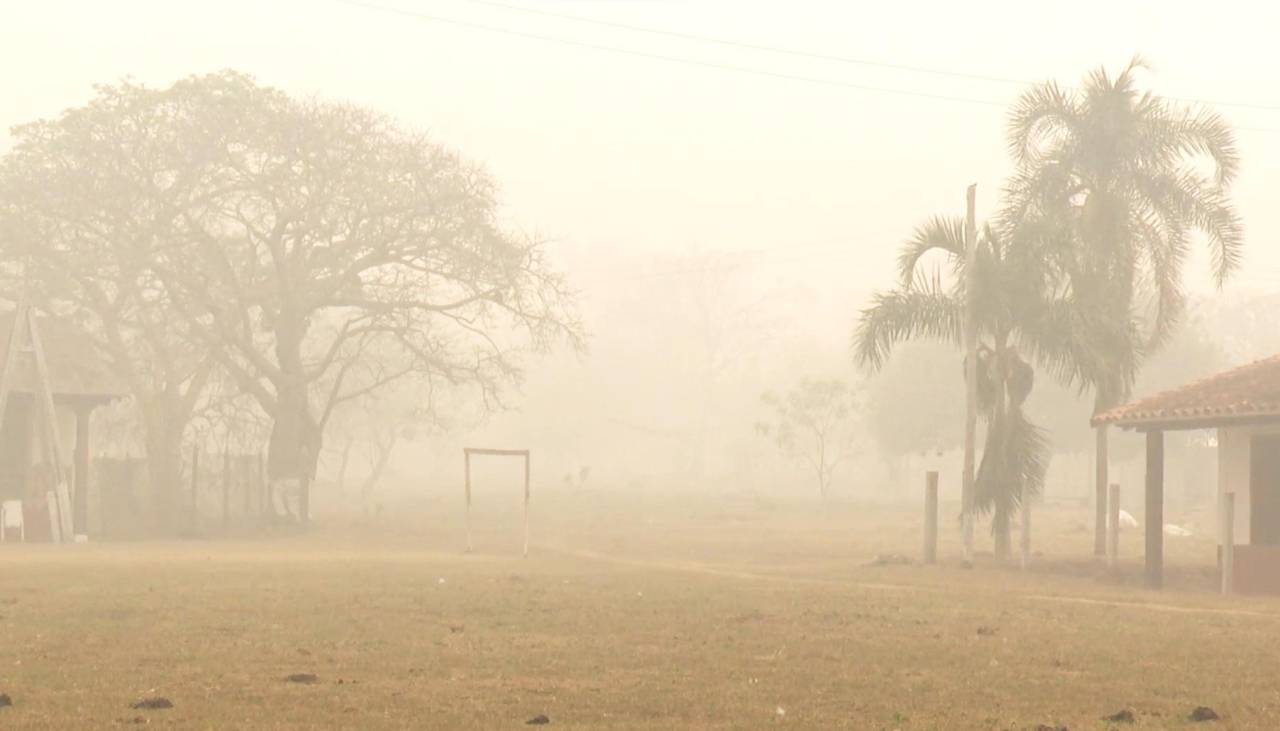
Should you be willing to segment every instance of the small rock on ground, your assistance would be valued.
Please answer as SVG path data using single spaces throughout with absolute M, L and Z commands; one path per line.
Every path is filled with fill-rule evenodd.
M 540 714 L 526 721 L 526 725 L 546 725 L 551 723 L 549 717 L 544 714 Z
M 0 707 L 8 707 L 13 705 L 11 697 L 7 694 L 0 694 Z
M 992 636 L 996 635 L 997 631 L 995 628 L 986 626 L 981 626 L 977 628 L 977 635 L 982 636 Z
M 1128 709 L 1123 709 L 1113 714 L 1103 717 L 1102 720 L 1111 722 L 1124 723 L 1135 723 L 1135 718 L 1134 713 Z
M 1194 709 L 1189 716 L 1189 720 L 1196 722 L 1203 722 L 1219 720 L 1220 716 L 1213 709 L 1206 706 L 1199 706 Z
M 295 673 L 285 677 L 285 681 L 290 683 L 307 684 L 314 684 L 318 682 L 318 678 L 317 675 L 310 673 Z
M 152 697 L 150 698 L 145 698 L 131 705 L 131 708 L 138 710 L 152 710 L 169 709 L 173 707 L 173 703 L 169 699 L 162 697 Z

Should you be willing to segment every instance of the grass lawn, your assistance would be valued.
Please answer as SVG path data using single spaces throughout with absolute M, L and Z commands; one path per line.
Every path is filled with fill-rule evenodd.
M 513 729 L 544 713 L 556 729 L 873 729 L 1198 728 L 1280 728 L 1280 600 L 1215 596 L 1212 536 L 1166 539 L 1170 589 L 1156 594 L 1139 588 L 1141 534 L 1130 530 L 1123 538 L 1124 567 L 1113 577 L 1093 561 L 1086 509 L 1046 508 L 1036 515 L 1036 562 L 1027 572 L 982 558 L 973 570 L 958 566 L 955 526 L 944 520 L 941 566 L 867 565 L 876 553 L 919 554 L 921 518 L 915 509 L 735 499 L 551 495 L 536 496 L 532 556 L 519 558 L 519 515 L 497 508 L 477 514 L 476 554 L 465 555 L 457 501 L 424 504 L 360 525 L 347 518 L 323 521 L 311 535 L 242 540 L 66 546 L 0 546 L 0 688 L 14 703 L 0 710 L 0 728 L 91 729 L 149 725 L 174 728 Z M 1202 704 L 1223 715 L 1217 724 L 1193 724 L 1186 716 Z M 172 700 L 171 710 L 133 710 L 130 704 L 153 695 Z M 1123 708 L 1136 714 L 1133 726 L 1099 720 Z M 315 674 L 314 684 L 285 682 L 294 673 Z

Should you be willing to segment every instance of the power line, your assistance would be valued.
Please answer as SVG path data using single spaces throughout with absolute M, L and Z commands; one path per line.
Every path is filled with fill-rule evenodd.
M 583 48 L 604 52 L 701 67 L 806 83 L 942 101 L 999 107 L 1004 108 L 1005 104 L 999 101 L 924 92 L 888 87 L 859 84 L 837 80 L 699 60 L 603 45 L 489 25 L 460 19 L 371 3 L 360 0 L 333 0 L 341 4 L 369 10 L 489 32 Z
M 456 0 L 462 2 L 532 15 L 553 18 L 597 26 L 736 48 L 845 64 L 887 69 L 952 78 L 1020 86 L 1034 86 L 1037 82 L 1026 79 L 949 70 L 874 60 L 736 40 L 623 23 L 510 4 L 493 0 Z M 1200 99 L 1188 97 L 1167 96 L 1167 98 L 1179 101 L 1229 107 L 1269 111 L 1280 111 L 1280 105 Z
M 952 71 L 816 52 L 767 45 L 628 24 L 585 17 L 485 0 L 459 0 L 469 3 L 539 16 L 555 18 L 604 27 L 707 43 L 723 46 L 826 61 L 971 80 L 1020 85 L 1029 83 L 1020 79 Z
M 693 59 L 592 43 L 491 25 L 357 0 L 333 0 L 338 3 L 367 10 L 487 32 L 616 54 L 790 81 L 939 101 L 1006 108 L 1006 103 L 992 100 L 926 92 L 890 87 L 859 84 L 838 80 Z M 1235 130 L 1266 133 L 1280 133 L 1280 128 L 1236 126 Z M 1182 101 L 1212 103 L 1199 100 L 1168 97 Z M 471 2 L 481 2 L 484 0 L 464 0 Z M 584 22 L 593 22 L 583 18 Z

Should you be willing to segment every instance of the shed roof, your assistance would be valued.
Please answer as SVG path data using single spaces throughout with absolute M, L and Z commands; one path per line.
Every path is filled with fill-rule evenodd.
M 1235 424 L 1280 421 L 1280 354 L 1254 362 L 1109 410 L 1092 418 L 1093 425 L 1110 424 L 1138 430 L 1211 428 Z
M 89 337 L 71 322 L 56 317 L 36 316 L 36 323 L 45 354 L 53 393 L 56 397 L 73 398 L 95 401 L 105 401 L 126 395 L 128 391 L 123 382 L 113 374 L 96 351 Z M 30 353 L 19 353 L 12 376 L 12 391 L 18 393 L 36 393 L 38 380 L 34 360 Z M 0 365 L 8 356 L 9 341 L 16 315 L 15 309 L 0 313 Z

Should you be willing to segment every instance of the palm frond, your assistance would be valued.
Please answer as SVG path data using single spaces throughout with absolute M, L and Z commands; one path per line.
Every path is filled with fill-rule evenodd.
M 1002 413 L 989 424 L 981 458 L 974 482 L 974 506 L 979 515 L 1002 509 L 1007 514 L 1012 513 L 1024 499 L 1029 499 L 1041 493 L 1049 459 L 1049 443 L 1045 431 L 1029 421 L 1021 408 L 1013 407 Z
M 878 370 L 888 358 L 896 345 L 915 338 L 928 338 L 956 344 L 960 342 L 963 307 L 961 299 L 953 292 L 948 292 L 943 289 L 940 281 L 936 278 L 926 283 L 875 294 L 871 306 L 862 311 L 853 338 L 854 357 L 859 365 L 872 371 Z
M 952 257 L 953 269 L 958 272 L 963 265 L 965 254 L 965 220 L 961 217 L 934 216 L 915 229 L 912 236 L 903 246 L 898 258 L 898 267 L 900 282 L 904 285 L 909 285 L 916 276 L 916 268 L 923 257 L 933 251 L 943 251 Z
M 1078 131 L 1081 123 L 1079 106 L 1073 95 L 1063 89 L 1054 80 L 1031 87 L 1017 99 L 1011 108 L 1006 125 L 1008 150 L 1015 163 L 1021 165 L 1043 161 L 1045 143 L 1061 136 L 1068 136 Z

